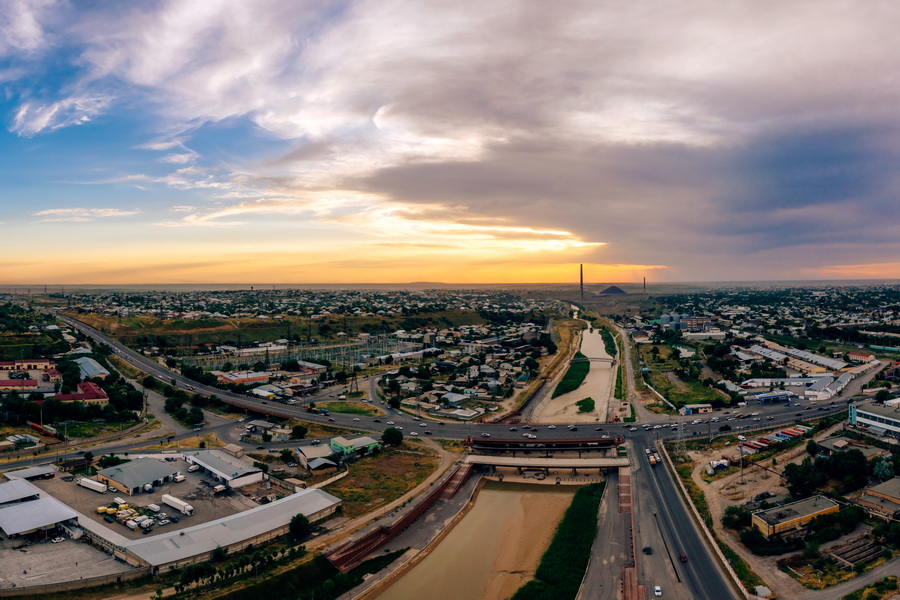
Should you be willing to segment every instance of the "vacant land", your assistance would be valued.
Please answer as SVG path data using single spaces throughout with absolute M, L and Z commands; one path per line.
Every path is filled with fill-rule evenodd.
M 317 403 L 317 406 L 332 412 L 364 416 L 381 416 L 385 414 L 383 411 L 370 404 L 362 402 L 356 402 L 332 401 L 328 402 Z
M 344 515 L 352 518 L 366 513 L 397 499 L 420 483 L 438 467 L 439 459 L 435 452 L 422 446 L 404 443 L 399 449 L 387 449 L 353 463 L 349 467 L 350 474 L 325 488 L 326 491 L 342 499 Z

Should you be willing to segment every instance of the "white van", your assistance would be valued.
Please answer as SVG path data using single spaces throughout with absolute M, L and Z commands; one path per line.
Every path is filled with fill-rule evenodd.
M 176 483 L 182 482 L 186 480 L 185 476 L 181 474 L 177 474 L 172 480 Z
M 738 435 L 740 436 L 737 436 L 737 439 L 742 442 L 745 441 L 746 441 L 746 437 L 742 435 Z
M 199 470 L 200 470 L 201 467 L 199 465 L 193 464 L 195 465 L 191 465 L 187 470 L 189 472 L 195 472 Z

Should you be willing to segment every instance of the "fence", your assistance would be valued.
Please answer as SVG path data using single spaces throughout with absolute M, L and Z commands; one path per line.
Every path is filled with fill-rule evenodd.
M 140 568 L 128 572 L 87 578 L 74 581 L 54 583 L 31 586 L 0 589 L 0 597 L 43 596 L 47 594 L 72 591 L 87 588 L 136 580 L 150 575 L 150 568 Z

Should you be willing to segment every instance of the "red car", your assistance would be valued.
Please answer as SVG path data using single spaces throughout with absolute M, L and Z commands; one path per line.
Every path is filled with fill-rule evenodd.
M 680 556 L 680 561 L 683 562 L 687 562 L 688 560 L 687 556 L 683 553 L 681 553 Z

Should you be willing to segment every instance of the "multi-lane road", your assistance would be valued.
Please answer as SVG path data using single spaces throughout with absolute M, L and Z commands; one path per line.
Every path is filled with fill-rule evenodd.
M 216 396 L 249 412 L 287 416 L 310 422 L 326 423 L 377 434 L 392 425 L 403 428 L 406 434 L 416 431 L 419 435 L 461 440 L 469 436 L 489 435 L 494 438 L 510 438 L 530 434 L 542 439 L 569 439 L 621 435 L 632 442 L 634 461 L 633 485 L 637 527 L 635 533 L 641 581 L 652 591 L 654 585 L 663 587 L 664 597 L 671 598 L 720 600 L 736 594 L 702 537 L 669 472 L 664 466 L 650 467 L 644 457 L 644 448 L 654 448 L 658 440 L 672 439 L 680 434 L 676 425 L 681 427 L 685 438 L 705 438 L 721 434 L 719 429 L 727 425 L 733 432 L 795 423 L 803 418 L 819 417 L 843 410 L 847 404 L 843 401 L 816 407 L 775 405 L 745 407 L 741 418 L 727 411 L 714 412 L 715 421 L 703 418 L 661 415 L 640 426 L 618 423 L 569 426 L 564 423 L 551 425 L 520 424 L 514 425 L 439 422 L 416 418 L 382 405 L 387 415 L 378 419 L 336 414 L 325 416 L 308 413 L 302 405 L 293 405 L 266 401 L 218 389 L 189 380 L 125 346 L 94 328 L 68 317 L 54 315 L 96 341 L 109 345 L 117 355 L 144 372 L 184 390 Z M 146 441 L 123 440 L 109 448 L 119 451 L 146 444 Z M 377 402 L 374 377 L 368 381 L 372 401 Z M 205 429 L 210 432 L 233 428 L 233 422 Z M 325 393 L 310 398 L 304 402 L 326 399 Z M 646 545 L 654 549 L 649 555 L 639 552 Z M 268 444 L 272 448 L 297 446 L 293 444 Z M 176 436 L 175 440 L 196 434 L 187 432 Z M 679 558 L 683 552 L 688 560 L 684 563 Z

